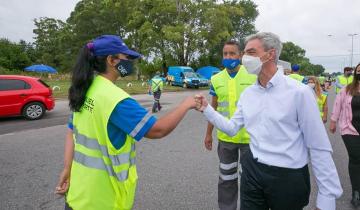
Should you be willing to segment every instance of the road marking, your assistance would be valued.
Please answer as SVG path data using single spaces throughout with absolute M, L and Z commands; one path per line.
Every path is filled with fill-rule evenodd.
M 14 133 L 7 133 L 5 134 L 1 134 L 0 137 L 3 136 L 8 136 L 16 134 Z

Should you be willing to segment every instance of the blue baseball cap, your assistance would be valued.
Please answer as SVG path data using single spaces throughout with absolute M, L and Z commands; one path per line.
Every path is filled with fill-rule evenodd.
M 115 35 L 103 35 L 98 37 L 91 42 L 87 44 L 88 49 L 92 51 L 95 56 L 103 56 L 119 54 L 119 53 L 124 54 L 130 56 L 130 58 L 135 59 L 140 57 L 142 55 L 137 52 L 129 49 L 126 45 L 121 38 Z
M 292 65 L 292 70 L 295 71 L 299 71 L 300 69 L 300 65 L 296 64 Z

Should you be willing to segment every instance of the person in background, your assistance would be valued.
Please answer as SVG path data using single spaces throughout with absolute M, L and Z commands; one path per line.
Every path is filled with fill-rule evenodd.
M 85 45 L 81 50 L 78 56 L 77 62 L 73 69 L 71 85 L 69 91 L 69 106 L 73 112 L 65 144 L 64 168 L 60 175 L 56 190 L 56 194 L 66 194 L 65 209 L 96 210 L 131 209 L 133 205 L 137 182 L 136 156 L 135 143 L 145 137 L 152 139 L 162 138 L 170 133 L 178 124 L 188 111 L 196 106 L 194 98 L 188 97 L 171 112 L 158 119 L 151 115 L 136 101 L 120 88 L 114 84 L 118 77 L 124 77 L 133 73 L 132 60 L 140 57 L 140 54 L 129 49 L 119 37 L 114 35 L 102 35 Z
M 292 70 L 291 74 L 288 75 L 289 77 L 294 79 L 302 83 L 304 83 L 305 79 L 305 77 L 299 74 L 300 69 L 300 65 L 296 64 L 295 64 L 293 65 L 292 66 Z
M 327 92 L 327 90 L 325 88 L 325 79 L 327 79 L 323 76 L 318 76 L 317 78 L 319 82 L 321 88 L 323 92 Z
M 327 95 L 326 93 L 322 91 L 322 89 L 318 80 L 315 76 L 312 76 L 308 77 L 308 83 L 307 85 L 314 91 L 318 106 L 320 112 L 320 116 L 324 124 L 325 123 L 327 122 L 328 110 L 327 99 Z
M 152 113 L 155 113 L 161 110 L 162 106 L 160 104 L 160 99 L 163 88 L 163 80 L 160 75 L 160 72 L 156 72 L 156 75 L 151 79 L 149 83 L 150 83 L 149 88 L 149 92 L 151 91 L 153 95 L 154 99 L 154 101 L 152 109 Z
M 211 77 L 210 95 L 212 96 L 212 104 L 217 111 L 223 115 L 227 119 L 231 118 L 235 111 L 237 102 L 241 93 L 249 86 L 255 83 L 256 79 L 255 75 L 248 74 L 246 70 L 241 64 L 242 49 L 240 48 L 240 44 L 234 41 L 229 41 L 224 44 L 222 53 L 223 55 L 222 65 L 225 67 L 222 71 Z M 220 210 L 236 210 L 238 202 L 238 177 L 241 166 L 239 163 L 239 159 L 249 150 L 249 143 L 250 137 L 245 129 L 241 129 L 236 135 L 230 136 L 218 130 L 217 131 L 218 144 L 217 151 L 220 163 L 219 168 L 218 193 L 218 204 Z M 207 150 L 212 150 L 212 145 L 213 139 L 212 137 L 213 125 L 208 122 L 204 143 Z
M 345 145 L 348 152 L 349 159 L 349 163 L 348 167 L 349 173 L 352 189 L 352 197 L 351 202 L 354 207 L 360 206 L 360 135 L 359 137 L 360 129 L 360 64 L 358 64 L 355 69 L 352 83 L 349 84 L 341 89 L 339 93 L 336 97 L 331 117 L 330 126 L 330 132 L 335 134 L 336 128 L 336 123 L 338 123 L 340 132 Z
M 337 76 L 336 79 L 335 83 L 336 93 L 337 94 L 339 93 L 341 89 L 351 83 L 352 83 L 353 79 L 352 72 L 353 72 L 353 68 L 349 67 L 345 67 L 344 70 L 344 74 L 342 75 Z
M 289 75 L 293 72 L 292 71 L 291 69 L 284 69 L 284 75 L 288 76 Z
M 241 128 L 245 127 L 251 137 L 250 144 L 250 150 L 242 157 L 241 162 L 243 171 L 241 176 L 240 197 L 241 210 L 301 210 L 309 203 L 310 189 L 310 179 L 307 161 L 311 160 L 311 165 L 317 182 L 318 190 L 316 205 L 316 209 L 327 210 L 336 210 L 335 200 L 343 194 L 336 168 L 332 158 L 332 150 L 324 124 L 318 116 L 319 112 L 314 95 L 310 88 L 284 75 L 282 70 L 278 70 L 277 62 L 281 53 L 282 43 L 277 35 L 267 32 L 260 32 L 246 38 L 245 54 L 242 58 L 242 63 L 249 73 L 258 75 L 258 81 L 244 90 L 239 99 L 235 113 L 231 118 L 227 119 L 209 105 L 205 97 L 201 95 L 195 96 L 197 104 L 196 110 L 203 111 L 204 116 L 216 127 L 230 136 L 235 135 Z

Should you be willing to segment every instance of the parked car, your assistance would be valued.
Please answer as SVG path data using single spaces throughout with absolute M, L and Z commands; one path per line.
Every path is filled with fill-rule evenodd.
M 170 85 L 179 86 L 186 88 L 192 87 L 199 88 L 200 84 L 198 83 L 200 83 L 199 79 L 192 68 L 187 66 L 171 66 L 168 68 L 168 72 L 167 81 L 168 81 Z
M 36 120 L 42 118 L 47 110 L 49 111 L 53 109 L 55 105 L 55 101 L 52 95 L 52 89 L 44 82 L 38 78 L 25 76 L 11 75 L 0 75 L 0 117 L 11 116 L 16 116 L 20 115 L 24 116 L 27 120 Z
M 198 73 L 195 74 L 198 76 L 200 83 L 199 81 L 199 86 L 202 87 L 204 87 L 208 86 L 210 81 L 206 78 L 200 74 Z

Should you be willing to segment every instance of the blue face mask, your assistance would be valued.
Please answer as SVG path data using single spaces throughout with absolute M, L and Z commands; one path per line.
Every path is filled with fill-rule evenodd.
M 119 72 L 121 77 L 124 77 L 129 75 L 132 74 L 133 68 L 133 66 L 132 61 L 128 60 L 126 60 L 120 59 L 120 61 L 115 67 L 118 71 Z
M 231 70 L 235 68 L 240 64 L 241 64 L 241 63 L 240 59 L 223 59 L 222 61 L 222 65 L 226 68 L 230 70 Z

